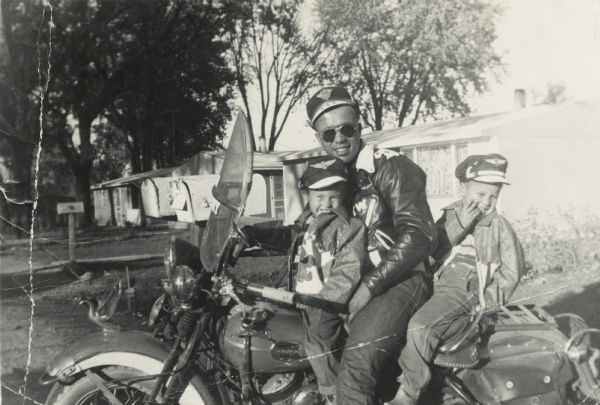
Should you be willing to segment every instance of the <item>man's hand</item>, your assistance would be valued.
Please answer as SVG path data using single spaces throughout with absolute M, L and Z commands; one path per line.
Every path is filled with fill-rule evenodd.
M 461 225 L 465 229 L 470 228 L 473 223 L 483 212 L 478 208 L 478 201 L 474 200 L 470 200 L 467 204 L 463 204 L 461 208 L 456 211 L 457 215 Z
M 361 311 L 370 301 L 373 297 L 370 291 L 366 286 L 366 285 L 361 283 L 359 287 L 351 299 L 349 304 L 349 308 L 348 325 L 352 322 L 357 313 Z

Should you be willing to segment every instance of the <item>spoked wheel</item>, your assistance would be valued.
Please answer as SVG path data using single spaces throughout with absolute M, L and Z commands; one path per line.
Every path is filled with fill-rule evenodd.
M 153 387 L 155 380 L 143 380 L 144 374 L 137 370 L 118 366 L 110 366 L 95 371 L 93 378 L 84 375 L 73 383 L 68 385 L 58 383 L 54 385 L 46 401 L 46 405 L 111 405 L 110 396 L 106 394 L 107 390 L 124 405 L 140 405 L 144 404 Z M 93 380 L 101 380 L 106 388 L 101 390 Z M 207 395 L 204 404 L 212 405 L 216 403 Z

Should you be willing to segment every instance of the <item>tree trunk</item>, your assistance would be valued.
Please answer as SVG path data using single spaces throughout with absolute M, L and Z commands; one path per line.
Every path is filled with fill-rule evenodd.
M 411 109 L 413 103 L 414 97 L 414 95 L 406 95 L 404 99 L 403 103 L 398 116 L 398 126 L 401 127 L 403 126 L 404 122 L 408 115 Z
M 80 138 L 80 159 L 74 174 L 76 178 L 78 193 L 84 204 L 84 225 L 87 229 L 92 226 L 94 218 L 92 199 L 92 193 L 90 187 L 90 183 L 91 171 L 95 155 L 91 143 L 91 126 L 95 116 L 80 114 L 79 117 L 79 126 L 78 126 Z
M 274 148 L 276 143 L 276 139 L 273 137 L 272 136 L 269 140 L 268 150 L 269 152 L 274 151 Z
M 266 141 L 265 137 L 264 136 L 260 136 L 259 139 L 258 151 L 261 152 L 267 152 Z
M 378 131 L 383 129 L 383 113 L 382 108 L 378 108 L 374 110 L 375 116 L 375 130 L 377 130 Z
M 92 195 L 90 187 L 90 183 L 91 165 L 81 165 L 75 172 L 74 174 L 76 178 L 77 191 L 80 199 L 83 201 L 84 207 L 84 219 L 83 223 L 86 228 L 92 227 L 94 216 L 92 201 Z

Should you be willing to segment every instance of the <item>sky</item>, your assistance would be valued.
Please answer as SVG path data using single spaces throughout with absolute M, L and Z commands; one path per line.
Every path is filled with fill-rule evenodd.
M 534 91 L 543 91 L 548 83 L 560 82 L 565 85 L 568 99 L 579 99 L 600 98 L 600 0 L 494 0 L 505 9 L 497 24 L 498 39 L 495 44 L 496 50 L 502 55 L 505 66 L 505 73 L 500 83 L 492 83 L 487 94 L 480 96 L 474 95 L 469 100 L 475 115 L 509 110 L 514 108 L 514 89 L 521 88 L 526 90 L 529 106 Z M 282 135 L 276 146 L 276 150 L 296 150 L 319 146 L 306 123 L 304 103 L 299 103 L 290 117 Z
M 501 83 L 497 83 L 492 86 L 489 93 L 481 97 L 474 97 L 472 101 L 473 106 L 478 112 L 483 113 L 509 110 L 514 107 L 513 89 L 524 88 L 530 97 L 533 89 L 543 90 L 549 82 L 561 82 L 565 83 L 568 98 L 573 99 L 600 98 L 600 0 L 508 0 L 500 2 L 505 8 L 504 15 L 498 23 L 498 39 L 495 47 L 503 56 L 507 71 Z

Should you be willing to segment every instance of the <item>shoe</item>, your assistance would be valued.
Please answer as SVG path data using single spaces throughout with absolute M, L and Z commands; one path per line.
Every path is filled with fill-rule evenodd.
M 385 402 L 384 405 L 417 405 L 418 399 L 409 396 L 401 387 L 397 392 L 395 397 L 390 401 L 389 402 Z

